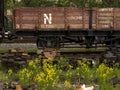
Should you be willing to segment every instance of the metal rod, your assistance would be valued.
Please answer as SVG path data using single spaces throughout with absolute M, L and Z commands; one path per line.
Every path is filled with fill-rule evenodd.
M 92 30 L 92 21 L 93 11 L 91 7 L 88 12 L 89 12 L 89 30 Z
M 0 0 L 0 31 L 2 31 L 4 27 L 4 0 Z

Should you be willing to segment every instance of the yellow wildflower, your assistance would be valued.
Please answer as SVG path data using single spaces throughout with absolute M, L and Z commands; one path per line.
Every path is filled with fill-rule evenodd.
M 8 72 L 9 76 L 10 75 L 13 73 L 12 69 L 9 69 Z
M 38 82 L 44 81 L 45 74 L 43 73 L 45 72 L 41 72 L 35 76 L 34 80 Z
M 71 70 L 73 67 L 73 66 L 69 64 L 68 66 Z
M 27 72 L 26 75 L 27 78 L 30 78 L 33 72 L 31 71 L 29 72 Z
M 27 69 L 25 68 L 21 70 L 20 73 L 21 75 L 26 73 L 27 71 Z
M 98 73 L 98 76 L 104 80 L 106 80 L 108 76 L 109 75 L 113 72 L 113 68 L 110 68 L 106 66 L 103 64 L 102 64 L 97 68 L 96 72 Z
M 71 85 L 71 83 L 70 82 L 66 80 L 64 83 L 64 84 L 66 87 L 70 87 Z
M 39 59 L 37 59 L 39 58 L 35 59 L 35 64 L 38 64 L 39 63 Z
M 31 66 L 35 65 L 34 64 L 33 60 L 32 62 L 31 60 L 28 65 Z

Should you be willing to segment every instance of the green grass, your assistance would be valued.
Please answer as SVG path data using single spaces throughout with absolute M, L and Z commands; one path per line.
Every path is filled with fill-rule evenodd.
M 7 75 L 8 74 L 4 74 L 6 73 L 1 70 L 0 71 L 0 81 L 7 81 L 8 80 Z
M 107 49 L 106 47 L 100 47 L 96 48 L 60 48 L 59 51 L 62 52 L 72 52 L 85 51 L 99 51 L 97 50 L 102 51 L 103 51 Z M 36 53 L 37 51 L 37 49 L 23 49 L 27 52 L 30 53 L 31 52 Z M 4 48 L 0 48 L 0 53 L 4 53 L 8 52 L 9 49 Z
M 0 81 L 4 81 L 8 80 L 6 71 L 1 64 L 1 61 L 0 64 Z
M 0 53 L 3 53 L 8 52 L 8 49 L 4 48 L 0 48 Z
M 100 50 L 98 51 L 103 51 L 107 49 L 106 47 L 99 47 L 97 48 L 61 48 L 60 51 L 62 52 L 63 50 L 63 52 L 76 51 L 76 52 L 79 51 L 95 51 Z
M 5 53 L 9 51 L 9 49 L 4 48 L 0 48 L 0 53 Z M 30 52 L 36 52 L 38 50 L 34 49 L 24 49 L 25 51 L 29 53 Z
M 69 62 L 64 58 L 61 57 L 61 59 L 57 59 L 61 62 L 58 62 L 57 67 L 55 64 L 55 66 L 49 61 L 44 60 L 43 65 L 43 67 L 39 67 L 41 66 L 37 63 L 33 62 L 27 66 L 24 66 L 26 67 L 20 69 L 20 71 L 24 71 L 22 74 L 21 74 L 18 69 L 17 75 L 16 72 L 12 74 L 12 76 L 8 78 L 7 77 L 8 74 L 4 72 L 4 68 L 0 65 L 0 80 L 5 81 L 11 80 L 13 78 L 19 77 L 21 81 L 20 81 L 24 86 L 26 82 L 26 86 L 29 83 L 33 83 L 33 82 L 30 77 L 36 77 L 37 74 L 42 73 L 44 75 L 49 77 L 50 81 L 49 82 L 47 81 L 46 83 L 46 78 L 48 77 L 42 77 L 41 75 L 41 81 L 36 82 L 40 84 L 40 87 L 42 84 L 43 86 L 41 87 L 45 88 L 44 86 L 45 85 L 46 87 L 46 84 L 50 84 L 51 86 L 51 80 L 52 80 L 56 82 L 56 85 L 63 84 L 66 82 L 68 82 L 65 84 L 69 86 L 69 83 L 74 83 L 74 85 L 86 84 L 87 85 L 97 85 L 101 88 L 98 90 L 119 90 L 120 86 L 120 83 L 117 84 L 116 87 L 112 87 L 113 77 L 117 77 L 120 81 L 120 69 L 116 67 L 114 67 L 114 70 L 113 70 L 105 65 L 101 65 L 94 67 L 96 68 L 91 68 L 90 69 L 89 64 L 83 63 L 84 61 L 83 62 L 79 62 L 79 66 L 76 67 L 78 68 L 73 69 Z M 102 77 L 98 74 L 101 73 L 102 73 L 108 76 L 107 78 Z M 62 74 L 62 80 L 59 81 L 59 78 L 56 77 L 60 75 L 61 76 Z M 27 75 L 32 71 L 31 76 Z M 53 87 L 49 87 L 48 86 L 49 90 L 53 90 L 54 89 L 49 89 Z M 59 82 L 57 82 L 54 80 L 58 79 Z M 72 89 L 63 89 L 66 90 L 74 90 Z M 49 74 L 47 72 L 54 72 Z M 42 83 L 41 85 L 39 82 L 43 83 L 44 81 L 44 85 Z M 64 72 L 64 70 L 66 67 L 67 69 Z M 94 81 L 94 79 L 96 80 L 98 81 Z M 98 71 L 98 72 L 95 71 L 99 70 Z M 108 72 L 109 74 L 109 75 L 107 74 Z M 21 79 L 24 78 L 24 80 Z M 50 79 L 52 78 L 54 78 L 54 79 Z M 106 79 L 106 81 L 103 80 Z M 77 80 L 80 79 L 79 81 Z M 43 89 L 46 90 L 48 89 Z M 28 70 L 26 71 L 24 70 Z M 34 67 L 35 66 L 37 67 Z M 102 67 L 99 67 L 100 66 Z M 113 71 L 115 72 L 112 72 Z M 94 75 L 95 74 L 97 75 Z

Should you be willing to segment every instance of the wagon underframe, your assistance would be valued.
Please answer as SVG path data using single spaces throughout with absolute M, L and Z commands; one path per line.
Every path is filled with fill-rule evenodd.
M 120 43 L 120 30 L 107 29 L 95 30 L 91 30 L 75 29 L 71 29 L 67 30 L 61 29 L 43 29 L 39 30 L 25 29 L 20 30 L 16 29 L 14 30 L 13 30 L 9 36 L 11 36 L 8 38 L 12 38 L 12 36 L 21 37 L 28 37 L 32 36 L 37 37 L 37 41 L 36 41 L 38 48 L 42 47 L 43 48 L 49 47 L 50 48 L 55 48 L 68 47 L 72 45 L 74 47 L 76 45 L 80 46 L 83 45 L 86 47 L 90 47 L 97 46 L 99 44 L 103 45 L 112 46 L 119 45 Z

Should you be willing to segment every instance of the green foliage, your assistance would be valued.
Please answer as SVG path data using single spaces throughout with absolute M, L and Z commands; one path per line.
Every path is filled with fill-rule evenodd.
M 57 63 L 55 63 L 52 61 L 48 59 L 42 59 L 41 55 L 40 57 L 35 59 L 35 60 L 29 62 L 28 65 L 25 66 L 15 73 L 14 73 L 10 70 L 8 70 L 8 78 L 12 78 L 13 79 L 17 77 L 18 79 L 19 77 L 19 82 L 23 85 L 37 84 L 39 88 L 52 90 L 56 88 L 59 90 L 58 88 L 61 88 L 60 90 L 64 87 L 65 90 L 74 90 L 73 87 L 73 85 L 79 85 L 83 84 L 90 85 L 99 85 L 100 90 L 119 90 L 120 85 L 119 83 L 115 84 L 114 84 L 118 78 L 119 80 L 120 78 L 120 71 L 117 66 L 113 68 L 109 67 L 105 64 L 100 64 L 92 69 L 89 65 L 89 63 L 86 58 L 83 58 L 83 60 L 79 61 L 77 67 L 72 66 L 68 60 L 62 57 L 59 58 Z M 60 87 L 59 86 L 60 84 Z
M 26 66 L 24 66 L 19 70 L 14 72 L 10 69 L 5 73 L 2 71 L 3 69 L 1 65 L 0 66 L 0 80 L 4 81 L 8 81 L 14 80 L 17 78 L 19 78 L 19 83 L 22 85 L 26 85 L 37 84 L 39 88 L 46 90 L 46 89 L 53 90 L 55 89 L 60 90 L 63 88 L 66 90 L 74 90 L 73 87 L 73 85 L 79 85 L 83 84 L 90 85 L 99 85 L 100 90 L 119 90 L 120 86 L 119 79 L 120 81 L 120 70 L 116 64 L 114 67 L 109 67 L 105 64 L 100 64 L 92 68 L 89 66 L 89 62 L 86 61 L 89 61 L 85 58 L 84 58 L 80 61 L 79 59 L 76 67 L 72 66 L 68 59 L 61 57 L 57 60 L 59 61 L 55 63 L 54 62 L 48 59 L 42 59 L 42 56 L 40 56 L 34 60 L 30 61 Z
M 22 0 L 19 2 L 16 0 L 5 0 L 5 10 L 7 9 L 11 9 L 15 7 L 23 7 L 21 6 L 28 7 L 120 7 L 120 0 Z
M 15 0 L 4 0 L 4 7 L 6 12 L 7 9 L 11 10 L 17 6 L 18 7 L 19 7 L 23 6 L 23 2 L 21 1 L 22 2 L 18 2 Z
M 4 5 L 5 9 L 5 10 L 10 9 L 14 8 L 13 7 L 13 1 L 11 0 L 4 0 L 5 7 Z

